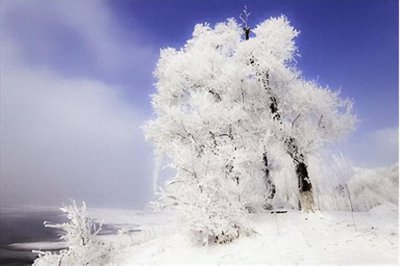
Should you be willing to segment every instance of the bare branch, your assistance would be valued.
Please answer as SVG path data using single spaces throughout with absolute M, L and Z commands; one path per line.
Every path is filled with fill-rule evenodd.
M 349 190 L 347 184 L 345 186 L 349 200 L 350 201 L 351 211 L 353 223 L 355 230 L 357 233 L 357 228 L 355 222 L 353 212 L 354 212 L 353 209 L 353 205 L 351 199 Z
M 321 115 L 318 123 L 318 127 L 322 126 L 321 125 L 322 120 L 323 116 L 324 115 Z
M 250 27 L 248 25 L 248 17 L 250 16 L 250 12 L 247 11 L 247 6 L 245 5 L 243 10 L 239 17 L 241 21 L 242 21 L 244 25 L 243 29 L 245 33 L 245 39 L 247 40 L 249 39 L 250 31 Z
M 208 92 L 214 96 L 217 102 L 220 102 L 221 101 L 221 97 L 219 93 L 218 93 L 213 89 L 209 89 L 209 90 Z
M 198 187 L 200 191 L 200 193 L 203 193 L 203 187 L 200 183 L 199 179 L 195 171 L 193 170 L 189 170 L 183 167 L 178 166 L 178 168 L 179 168 L 188 173 L 192 175 L 196 181 L 198 185 Z
M 294 120 L 293 119 L 292 125 L 292 129 L 294 125 L 298 118 L 299 118 L 301 114 L 300 112 Z
M 247 7 L 245 4 L 244 9 L 240 15 L 239 17 L 242 22 L 244 23 L 244 27 L 247 28 L 248 28 L 248 17 L 250 16 L 250 12 L 247 11 Z

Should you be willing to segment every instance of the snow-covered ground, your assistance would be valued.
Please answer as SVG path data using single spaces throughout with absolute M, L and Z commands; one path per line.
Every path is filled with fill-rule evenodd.
M 161 264 L 234 264 L 238 265 L 255 263 L 264 264 L 388 264 L 397 265 L 399 256 L 398 232 L 398 165 L 389 168 L 373 170 L 356 169 L 355 174 L 348 184 L 355 212 L 351 213 L 349 203 L 350 197 L 338 191 L 334 201 L 332 195 L 326 194 L 323 202 L 328 202 L 329 198 L 339 209 L 347 211 L 335 211 L 335 208 L 326 208 L 311 214 L 293 210 L 280 214 L 262 213 L 250 214 L 246 217 L 247 223 L 256 233 L 248 237 L 242 236 L 229 244 L 201 246 L 193 244 L 188 233 L 175 222 L 173 212 L 158 212 L 116 209 L 99 209 L 89 208 L 87 212 L 96 222 L 103 225 L 103 229 L 97 237 L 113 248 L 110 257 L 112 265 Z M 7 250 L 57 250 L 65 247 L 65 242 L 32 242 L 8 245 Z M 52 265 L 43 260 L 37 265 Z
M 263 264 L 308 264 L 313 263 L 322 264 L 397 264 L 399 251 L 398 240 L 398 206 L 390 203 L 385 203 L 366 212 L 353 212 L 354 222 L 351 212 L 328 212 L 304 213 L 296 211 L 280 214 L 261 213 L 248 215 L 249 223 L 256 233 L 248 238 L 244 236 L 229 244 L 219 245 L 200 246 L 193 244 L 185 233 L 177 229 L 173 222 L 173 213 L 154 213 L 141 211 L 106 209 L 88 209 L 89 215 L 108 226 L 127 229 L 131 244 L 112 255 L 112 264 L 119 265 L 152 264 L 235 264 L 239 265 L 256 263 Z M 49 249 L 60 248 L 60 243 L 39 243 L 34 243 L 13 245 L 17 249 Z M 107 241 L 118 243 L 127 242 L 121 235 L 111 234 L 98 236 Z
M 251 224 L 257 233 L 250 237 L 243 237 L 229 244 L 222 245 L 194 246 L 187 237 L 180 233 L 164 232 L 148 242 L 136 245 L 123 251 L 113 262 L 117 264 L 137 264 L 148 263 L 152 264 L 177 263 L 248 264 L 257 263 L 284 264 L 289 263 L 294 264 L 325 263 L 351 264 L 366 263 L 380 264 L 384 263 L 397 264 L 399 251 L 398 240 L 398 206 L 388 203 L 372 209 L 368 212 L 360 212 L 354 213 L 354 224 L 351 212 L 320 212 L 307 214 L 296 211 L 291 211 L 285 214 L 258 214 L 250 216 Z

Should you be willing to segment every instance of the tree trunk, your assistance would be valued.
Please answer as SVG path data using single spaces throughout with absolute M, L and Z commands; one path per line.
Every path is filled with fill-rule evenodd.
M 276 188 L 271 179 L 269 174 L 269 170 L 267 154 L 265 151 L 263 154 L 263 161 L 265 170 L 264 179 L 267 192 L 267 196 L 266 201 L 264 205 L 264 209 L 270 210 L 273 208 L 271 203 L 268 201 L 271 200 L 274 198 L 276 192 Z
M 296 164 L 296 172 L 298 179 L 298 186 L 300 197 L 300 202 L 299 200 L 300 205 L 299 208 L 307 212 L 312 211 L 313 211 L 314 205 L 313 195 L 312 190 L 312 185 L 308 175 L 307 166 L 304 162 L 301 162 Z
M 299 204 L 299 209 L 302 209 L 307 212 L 309 211 L 313 211 L 314 205 L 311 180 L 310 180 L 308 175 L 307 166 L 304 160 L 303 154 L 299 150 L 296 141 L 293 137 L 286 137 L 284 140 L 288 154 L 292 157 L 295 165 L 295 170 L 298 180 L 298 187 L 300 195 Z M 253 56 L 249 61 L 249 64 L 255 67 L 257 71 L 256 74 L 258 81 L 262 83 L 263 88 L 267 90 L 270 96 L 270 109 L 273 119 L 280 124 L 282 124 L 280 113 L 279 115 L 278 101 L 273 93 L 269 83 L 269 72 L 267 71 L 258 70 L 257 68 L 258 64 Z M 267 184 L 268 197 L 272 196 L 272 197 L 276 194 L 275 186 L 269 177 L 268 160 L 265 152 L 263 156 L 264 165 L 266 170 L 265 171 L 266 182 L 270 182 L 270 184 Z M 249 38 L 250 28 L 244 28 L 246 40 Z M 269 187 L 273 187 L 273 194 L 270 194 Z
M 295 165 L 295 171 L 297 176 L 298 182 L 298 187 L 300 196 L 299 201 L 299 208 L 307 212 L 309 211 L 313 211 L 314 205 L 311 181 L 308 174 L 307 167 L 306 163 L 305 163 L 303 154 L 299 152 L 298 146 L 294 138 L 288 138 L 283 142 L 285 142 L 287 149 L 288 154 L 291 156 Z
M 244 27 L 243 29 L 245 33 L 245 40 L 248 40 L 250 35 L 250 30 L 252 30 L 248 27 Z

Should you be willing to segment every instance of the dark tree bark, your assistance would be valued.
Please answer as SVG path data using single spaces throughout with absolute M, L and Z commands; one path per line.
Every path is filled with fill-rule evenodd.
M 245 40 L 248 40 L 250 35 L 251 28 L 247 27 L 244 27 L 243 29 L 245 33 Z
M 296 164 L 296 173 L 298 177 L 298 182 L 299 191 L 302 192 L 312 191 L 312 186 L 310 181 L 309 180 L 307 168 L 306 164 L 303 162 Z
M 293 138 L 287 138 L 284 142 L 286 145 L 288 154 L 290 155 L 293 160 L 295 164 L 296 174 L 298 178 L 298 184 L 299 192 L 305 192 L 310 191 L 312 190 L 312 186 L 308 175 L 307 166 L 304 160 L 304 156 L 299 151 L 298 146 L 295 139 Z
M 273 199 L 275 195 L 276 191 L 276 188 L 272 181 L 270 177 L 269 172 L 268 160 L 266 152 L 263 155 L 263 160 L 265 169 L 265 173 L 264 177 L 267 191 L 267 198 L 269 199 Z

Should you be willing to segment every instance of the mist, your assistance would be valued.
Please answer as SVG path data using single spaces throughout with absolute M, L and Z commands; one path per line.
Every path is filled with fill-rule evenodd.
M 1 121 L 0 125 L 1 135 L 0 163 L 1 185 L 1 206 L 39 205 L 54 206 L 68 204 L 70 200 L 85 201 L 91 207 L 112 207 L 143 208 L 153 195 L 152 172 L 152 146 L 145 141 L 141 127 L 149 115 L 134 105 L 128 91 L 112 81 L 123 66 L 131 71 L 138 68 L 139 60 L 146 56 L 150 57 L 149 48 L 139 47 L 133 42 L 126 44 L 115 33 L 112 18 L 100 2 L 84 1 L 78 5 L 65 2 L 23 2 L 6 1 L 1 4 Z M 139 101 L 149 103 L 143 100 L 143 72 L 133 72 L 132 91 L 138 91 Z M 64 41 L 59 37 L 74 31 L 75 35 Z M 152 65 L 141 67 L 146 71 L 151 75 Z M 76 39 L 82 42 L 76 45 Z

